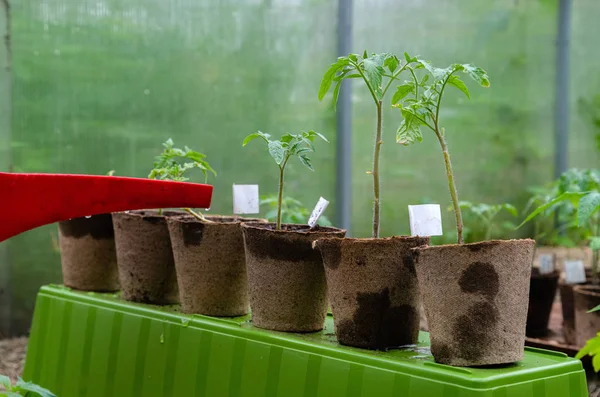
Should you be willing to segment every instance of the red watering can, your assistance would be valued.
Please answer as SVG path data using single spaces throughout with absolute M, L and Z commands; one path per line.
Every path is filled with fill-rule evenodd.
M 0 242 L 23 232 L 43 225 L 73 218 L 127 210 L 162 208 L 210 208 L 213 185 L 123 177 L 82 175 L 0 173 L 0 207 L 3 213 L 0 223 Z

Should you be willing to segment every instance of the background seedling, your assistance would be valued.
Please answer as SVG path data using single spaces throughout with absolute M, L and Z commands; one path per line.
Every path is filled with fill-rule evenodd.
M 336 104 L 342 81 L 346 79 L 358 78 L 364 82 L 373 100 L 376 110 L 376 121 L 375 142 L 373 156 L 373 168 L 368 173 L 373 175 L 373 222 L 372 237 L 379 238 L 380 220 L 380 150 L 383 143 L 382 134 L 383 117 L 382 112 L 383 100 L 391 85 L 408 66 L 413 61 L 406 56 L 406 63 L 402 64 L 401 60 L 395 55 L 388 53 L 373 54 L 369 56 L 366 50 L 362 55 L 350 54 L 346 57 L 339 57 L 336 62 L 331 65 L 324 75 L 319 90 L 318 96 L 321 101 L 333 84 L 333 103 Z
M 0 374 L 0 387 L 4 387 L 4 390 L 0 390 L 0 397 L 19 397 L 23 396 L 28 397 L 56 397 L 56 395 L 44 388 L 31 382 L 26 382 L 19 377 L 17 382 L 13 385 L 9 377 Z
M 396 139 L 398 144 L 407 145 L 422 140 L 421 128 L 425 127 L 434 132 L 440 144 L 444 160 L 449 188 L 456 219 L 457 240 L 459 244 L 464 243 L 463 234 L 463 220 L 448 148 L 445 137 L 445 131 L 441 124 L 440 113 L 444 93 L 447 86 L 451 86 L 461 91 L 470 99 L 469 89 L 456 73 L 463 72 L 484 87 L 490 87 L 490 81 L 486 72 L 481 68 L 468 64 L 453 64 L 446 68 L 433 67 L 430 63 L 405 54 L 408 70 L 413 78 L 398 87 L 391 101 L 401 112 L 403 119 L 398 129 Z M 420 80 L 415 72 L 419 69 L 424 69 L 426 73 Z
M 507 203 L 501 204 L 490 205 L 483 203 L 474 203 L 467 201 L 459 201 L 459 207 L 467 212 L 467 216 L 470 215 L 474 218 L 472 223 L 479 223 L 482 225 L 484 232 L 484 240 L 491 240 L 493 232 L 505 229 L 505 230 L 514 229 L 515 224 L 504 222 L 499 224 L 496 220 L 498 215 L 502 212 L 506 212 L 515 217 L 518 217 L 518 210 L 512 205 Z M 450 211 L 454 208 L 450 207 Z M 472 237 L 471 241 L 475 239 Z
M 186 146 L 182 149 L 174 148 L 174 143 L 172 139 L 168 139 L 163 145 L 163 152 L 155 158 L 154 167 L 147 178 L 153 179 L 177 181 L 188 181 L 189 179 L 184 175 L 189 171 L 193 169 L 200 169 L 204 176 L 204 184 L 208 179 L 208 173 L 212 172 L 216 177 L 216 173 L 205 159 L 206 155 L 192 150 Z M 184 208 L 184 210 L 203 222 L 210 222 L 200 212 L 196 212 L 188 208 Z M 160 209 L 158 214 L 162 214 L 162 209 Z
M 310 210 L 303 205 L 300 201 L 291 197 L 287 196 L 282 198 L 281 221 L 283 223 L 298 224 L 305 224 L 310 215 Z M 276 222 L 278 206 L 278 196 L 275 194 L 261 197 L 260 205 L 266 205 L 269 209 L 265 215 L 265 217 L 271 222 Z M 332 224 L 326 216 L 321 216 L 319 219 L 319 223 L 323 226 L 332 226 Z
M 279 167 L 279 179 L 277 203 L 276 229 L 281 231 L 284 182 L 285 170 L 289 160 L 292 157 L 298 157 L 301 163 L 314 172 L 310 159 L 307 155 L 314 151 L 314 142 L 317 137 L 328 142 L 324 136 L 312 130 L 307 132 L 302 132 L 298 134 L 286 134 L 282 136 L 280 140 L 271 140 L 271 135 L 259 131 L 249 135 L 245 138 L 242 145 L 245 146 L 251 141 L 257 138 L 262 139 L 267 145 L 269 153 Z

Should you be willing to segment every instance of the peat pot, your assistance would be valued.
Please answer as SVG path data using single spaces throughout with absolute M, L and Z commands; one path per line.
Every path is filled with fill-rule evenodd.
M 314 332 L 323 329 L 327 308 L 327 285 L 321 255 L 311 247 L 314 240 L 326 237 L 344 237 L 346 230 L 318 226 L 311 228 L 307 225 L 283 224 L 281 230 L 275 230 L 275 223 L 242 223 L 248 276 L 249 296 L 253 323 L 256 327 L 284 332 Z
M 575 321 L 576 345 L 580 347 L 584 347 L 588 339 L 595 337 L 600 330 L 600 311 L 589 313 L 587 312 L 600 304 L 600 286 L 592 285 L 578 285 L 573 288 L 574 295 Z
M 166 217 L 181 216 L 184 212 L 172 211 L 163 211 L 162 216 L 155 210 L 112 213 L 113 220 L 117 258 L 122 295 L 125 300 L 159 305 L 174 304 L 179 302 L 177 282 L 169 232 L 166 221 Z
M 241 221 L 267 221 L 258 219 L 246 219 L 239 217 L 205 216 L 211 223 L 204 223 L 189 215 L 185 216 L 166 218 L 172 245 L 180 296 L 182 312 L 225 317 L 241 316 L 247 314 L 249 309 L 246 266 Z
M 431 350 L 436 362 L 457 366 L 481 366 L 516 362 L 523 359 L 531 269 L 535 247 L 534 239 L 518 240 L 494 240 L 469 244 L 433 246 L 413 248 L 416 271 L 430 332 Z
M 329 299 L 331 303 L 336 335 L 340 344 L 369 349 L 385 349 L 417 343 L 420 318 L 420 305 L 418 285 L 411 248 L 429 244 L 429 238 L 421 237 L 392 237 L 372 239 L 344 238 L 328 238 L 316 240 L 312 245 L 321 252 L 326 273 Z
M 89 217 L 76 218 L 59 222 L 59 241 L 64 286 L 83 291 L 112 292 L 119 290 L 119 285 L 113 226 L 111 214 L 102 214 Z
M 541 274 L 538 267 L 533 267 L 530 282 L 529 304 L 528 307 L 527 318 L 526 335 L 533 337 L 545 336 L 548 331 L 548 324 L 557 289 L 559 275 L 557 271 L 547 274 Z

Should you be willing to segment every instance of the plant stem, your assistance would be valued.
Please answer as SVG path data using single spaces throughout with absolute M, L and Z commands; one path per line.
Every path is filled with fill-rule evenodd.
M 435 132 L 440 144 L 443 153 L 445 164 L 449 188 L 456 219 L 457 237 L 457 244 L 463 244 L 463 226 L 462 213 L 459 204 L 458 196 L 454 180 L 452 166 L 446 142 L 444 136 L 440 131 L 436 119 L 436 127 Z
M 377 101 L 377 115 L 376 136 L 374 152 L 374 157 L 372 174 L 374 181 L 373 189 L 374 193 L 373 214 L 373 223 L 372 238 L 379 238 L 380 218 L 380 181 L 379 168 L 380 152 L 382 141 L 381 139 L 382 135 L 382 101 Z
M 278 196 L 277 219 L 276 222 L 276 230 L 281 230 L 281 223 L 282 203 L 283 199 L 284 177 L 284 172 L 285 164 L 284 162 L 280 169 L 279 183 Z
M 163 210 L 161 207 L 159 210 L 158 208 L 158 215 L 161 216 L 162 216 Z
M 209 220 L 204 217 L 202 213 L 198 212 L 198 213 L 189 208 L 183 208 L 184 210 L 197 219 L 204 223 L 214 223 L 214 222 Z

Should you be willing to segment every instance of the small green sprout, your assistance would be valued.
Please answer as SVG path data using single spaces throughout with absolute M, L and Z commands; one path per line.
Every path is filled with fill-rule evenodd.
M 281 213 L 282 223 L 295 224 L 302 224 L 306 222 L 310 215 L 310 210 L 303 205 L 299 200 L 288 196 L 289 197 L 283 197 L 282 202 L 282 208 Z M 269 209 L 265 216 L 270 222 L 275 222 L 277 218 L 278 202 L 278 197 L 274 193 L 273 195 L 263 196 L 261 198 L 260 205 L 267 205 Z M 332 226 L 332 224 L 328 218 L 322 215 L 319 219 L 319 223 L 324 226 Z
M 413 78 L 397 87 L 397 90 L 392 99 L 393 106 L 400 109 L 403 119 L 398 129 L 396 140 L 399 144 L 408 145 L 422 140 L 421 127 L 425 127 L 434 132 L 440 144 L 444 160 L 452 203 L 456 219 L 457 239 L 459 244 L 463 244 L 463 224 L 462 215 L 448 148 L 445 137 L 445 129 L 441 126 L 440 111 L 446 86 L 452 86 L 462 92 L 470 99 L 470 94 L 467 87 L 457 74 L 459 72 L 466 74 L 483 87 L 490 87 L 490 81 L 486 72 L 481 68 L 468 64 L 453 64 L 446 68 L 438 68 L 425 61 L 405 54 L 406 59 L 409 64 L 407 68 Z M 415 72 L 419 69 L 424 69 L 426 73 L 420 80 Z
M 189 171 L 193 169 L 200 169 L 204 176 L 204 184 L 208 179 L 208 173 L 212 172 L 216 177 L 216 173 L 205 159 L 206 155 L 192 150 L 187 146 L 183 149 L 174 148 L 174 143 L 172 139 L 168 139 L 163 145 L 163 152 L 155 158 L 154 167 L 147 178 L 153 179 L 177 181 L 188 181 L 189 179 L 184 175 Z M 184 208 L 184 210 L 203 222 L 210 222 L 200 212 L 196 212 L 188 208 Z M 162 209 L 160 209 L 158 214 L 162 214 Z
M 314 142 L 317 137 L 327 142 L 329 141 L 322 135 L 312 130 L 307 132 L 302 132 L 298 134 L 286 134 L 282 136 L 280 140 L 272 140 L 270 135 L 259 131 L 249 135 L 244 140 L 242 144 L 244 147 L 251 141 L 257 138 L 261 138 L 267 145 L 269 153 L 276 163 L 279 168 L 279 181 L 277 205 L 276 230 L 281 230 L 282 208 L 284 185 L 284 177 L 285 169 L 291 157 L 298 157 L 301 163 L 314 172 L 310 159 L 306 156 L 314 151 Z
M 490 240 L 492 237 L 492 233 L 500 227 L 495 221 L 495 219 L 501 212 L 505 211 L 515 217 L 518 217 L 518 210 L 512 205 L 507 203 L 501 204 L 490 205 L 483 203 L 473 203 L 466 201 L 459 202 L 459 208 L 469 211 L 467 212 L 472 215 L 483 224 L 485 236 L 484 240 Z M 511 228 L 515 228 L 513 224 Z M 452 210 L 451 206 L 450 210 Z
M 56 395 L 44 388 L 31 382 L 26 382 L 19 377 L 17 382 L 13 385 L 9 377 L 0 374 L 0 387 L 4 387 L 4 391 L 0 389 L 0 397 L 19 397 L 23 396 L 30 397 L 56 397 Z

